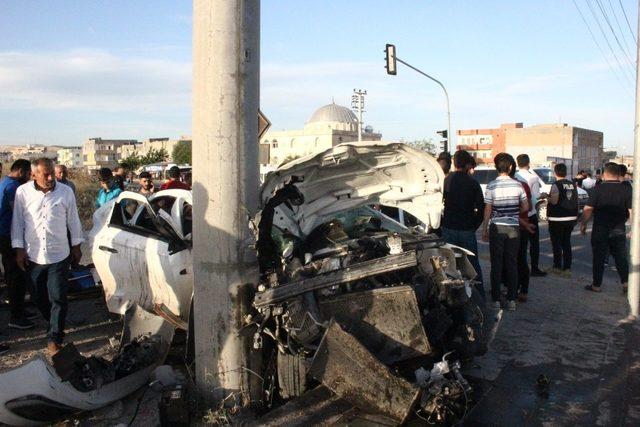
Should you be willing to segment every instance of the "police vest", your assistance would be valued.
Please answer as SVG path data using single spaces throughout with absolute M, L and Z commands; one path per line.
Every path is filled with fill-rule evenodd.
M 548 221 L 573 221 L 577 220 L 579 206 L 577 189 L 576 184 L 566 179 L 562 179 L 553 184 L 559 192 L 558 204 L 547 203 L 547 217 Z

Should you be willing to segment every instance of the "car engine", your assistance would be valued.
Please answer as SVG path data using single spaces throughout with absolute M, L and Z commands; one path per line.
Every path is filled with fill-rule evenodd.
M 469 404 L 470 386 L 460 373 L 460 362 L 487 351 L 482 334 L 482 298 L 475 286 L 475 272 L 464 251 L 446 244 L 437 236 L 418 229 L 409 229 L 387 217 L 374 207 L 367 205 L 336 214 L 334 218 L 317 226 L 303 239 L 272 224 L 279 205 L 293 206 L 304 202 L 304 197 L 292 181 L 276 192 L 263 209 L 257 231 L 257 246 L 261 280 L 253 304 L 255 311 L 245 322 L 256 326 L 252 347 L 266 350 L 267 375 L 264 388 L 266 405 L 300 396 L 320 382 L 331 387 L 331 378 L 322 377 L 330 370 L 317 368 L 320 349 L 326 347 L 331 323 L 335 322 L 381 364 L 394 370 L 410 383 L 419 385 L 421 398 L 411 399 L 399 412 L 389 411 L 388 415 L 398 421 L 408 413 L 439 423 L 454 423 L 463 417 Z

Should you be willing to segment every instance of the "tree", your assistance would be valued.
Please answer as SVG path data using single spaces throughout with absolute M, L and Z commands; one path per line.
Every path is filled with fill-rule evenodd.
M 126 158 L 121 160 L 120 163 L 122 166 L 131 171 L 136 170 L 142 163 L 141 164 L 141 159 L 142 159 L 137 152 L 135 152 Z
M 164 162 L 168 159 L 169 155 L 166 149 L 162 148 L 158 150 L 152 148 L 146 155 L 141 157 L 141 165 L 145 165 Z
M 405 142 L 406 144 L 418 149 L 425 151 L 433 155 L 436 155 L 438 151 L 438 147 L 434 144 L 432 138 L 422 138 L 424 139 Z M 405 141 L 400 141 L 403 142 Z
M 178 142 L 174 148 L 172 154 L 173 161 L 177 164 L 191 164 L 192 160 L 192 150 L 191 141 L 183 141 Z

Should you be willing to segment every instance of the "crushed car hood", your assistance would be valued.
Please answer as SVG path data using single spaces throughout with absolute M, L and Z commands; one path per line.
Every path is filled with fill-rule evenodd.
M 267 176 L 261 191 L 261 201 L 264 206 L 275 193 L 289 183 L 294 183 L 305 199 L 300 205 L 282 204 L 276 208 L 273 223 L 281 229 L 285 229 L 298 236 L 306 236 L 318 225 L 332 218 L 336 213 L 367 204 L 380 204 L 399 208 L 412 214 L 430 228 L 438 228 L 443 207 L 442 192 L 444 173 L 434 158 L 426 152 L 401 143 L 366 142 L 362 143 L 344 143 L 320 153 L 307 156 L 290 162 Z

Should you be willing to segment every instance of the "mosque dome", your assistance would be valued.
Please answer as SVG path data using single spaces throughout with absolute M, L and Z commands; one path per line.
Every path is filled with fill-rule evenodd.
M 336 123 L 353 124 L 357 125 L 358 120 L 355 114 L 349 108 L 332 103 L 318 108 L 309 119 L 308 123 L 332 122 Z

